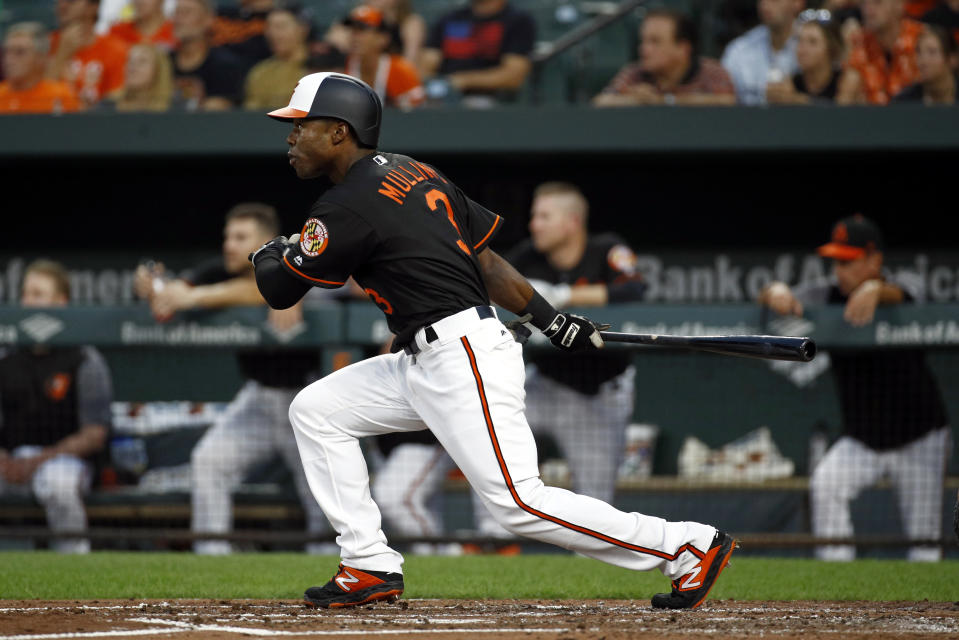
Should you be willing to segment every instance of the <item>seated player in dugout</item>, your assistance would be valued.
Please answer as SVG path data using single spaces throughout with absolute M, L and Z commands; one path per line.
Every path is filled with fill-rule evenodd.
M 393 352 L 353 363 L 304 388 L 292 402 L 289 413 L 311 489 L 338 534 L 341 564 L 329 583 L 307 589 L 304 596 L 307 606 L 344 607 L 397 598 L 404 590 L 402 555 L 388 545 L 379 508 L 371 497 L 369 476 L 359 439 L 386 433 L 431 430 L 499 523 L 511 532 L 558 546 L 632 570 L 659 570 L 672 581 L 672 591 L 652 596 L 654 608 L 695 608 L 703 602 L 737 546 L 733 537 L 712 526 L 620 511 L 602 501 L 543 484 L 539 474 L 534 440 L 525 416 L 523 348 L 515 339 L 528 321 L 562 351 L 589 351 L 603 347 L 602 326 L 584 317 L 557 310 L 487 244 L 502 226 L 502 218 L 469 198 L 438 169 L 408 156 L 377 151 L 383 104 L 370 86 L 346 74 L 318 73 L 301 78 L 288 106 L 269 115 L 290 122 L 288 161 L 300 179 L 327 177 L 332 184 L 317 200 L 299 234 L 275 237 L 251 255 L 258 287 L 273 308 L 285 308 L 297 303 L 312 287 L 339 288 L 352 276 L 382 311 L 395 338 Z M 521 317 L 507 326 L 499 321 L 491 301 Z
M 83 497 L 98 478 L 98 465 L 102 463 L 111 424 L 112 381 L 109 369 L 102 355 L 92 346 L 54 347 L 37 345 L 0 350 L 0 494 L 28 492 L 43 506 L 51 532 L 81 532 L 87 530 L 87 517 Z M 38 260 L 26 267 L 21 292 L 21 305 L 26 308 L 62 308 L 68 305 L 70 297 L 69 275 L 61 264 L 48 260 Z M 90 549 L 89 539 L 64 537 L 51 541 L 51 549 L 67 553 L 87 553 Z
M 527 418 L 534 432 L 552 435 L 570 465 L 573 489 L 578 493 L 609 502 L 613 501 L 616 473 L 622 452 L 625 427 L 633 417 L 635 372 L 628 349 L 591 351 L 571 354 L 554 350 L 534 352 L 527 357 L 526 398 Z M 556 308 L 601 306 L 642 300 L 647 286 L 636 271 L 636 255 L 623 239 L 612 233 L 590 234 L 588 230 L 589 203 L 578 187 L 569 183 L 550 182 L 539 185 L 534 192 L 529 225 L 530 238 L 505 255 L 507 261 L 530 281 L 534 288 Z
M 945 472 L 952 446 L 945 403 L 936 379 L 922 349 L 838 350 L 830 353 L 842 417 L 843 433 L 813 470 L 810 479 L 810 500 L 813 535 L 824 540 L 850 538 L 854 534 L 850 504 L 862 491 L 887 476 L 896 490 L 906 536 L 913 540 L 933 541 L 941 538 Z M 916 303 L 916 298 L 904 277 L 901 282 L 882 272 L 884 243 L 877 224 L 859 214 L 840 220 L 834 225 L 830 242 L 818 248 L 819 255 L 833 259 L 833 278 L 794 290 L 783 282 L 771 282 L 761 293 L 758 301 L 780 314 L 802 316 L 805 307 L 815 304 L 843 304 L 845 321 L 854 328 L 871 324 L 878 306 Z M 854 545 L 824 545 L 816 549 L 817 558 L 833 561 L 853 560 L 856 552 Z M 911 561 L 939 561 L 942 553 L 941 546 L 914 545 L 907 554 Z
M 330 528 L 307 485 L 287 414 L 288 407 L 297 390 L 318 375 L 321 363 L 319 349 L 281 349 L 261 347 L 237 351 L 237 362 L 244 384 L 224 412 L 204 435 L 192 452 L 192 531 L 199 534 L 229 533 L 232 529 L 232 492 L 253 468 L 279 455 L 290 471 L 305 514 L 308 532 L 316 538 L 325 537 Z M 135 285 L 137 294 L 148 301 L 157 320 L 165 322 L 178 312 L 190 309 L 264 305 L 264 300 L 257 289 L 247 257 L 251 251 L 278 232 L 279 222 L 275 208 L 261 203 L 240 203 L 226 214 L 222 255 L 202 263 L 179 278 L 167 278 L 163 265 L 141 266 L 136 270 Z M 286 310 L 269 310 L 268 324 L 277 334 L 292 330 L 303 324 L 302 305 L 297 304 Z M 205 539 L 194 542 L 194 551 L 199 554 L 218 555 L 232 553 L 233 547 L 227 540 Z M 320 553 L 329 550 L 321 542 L 307 545 L 308 552 Z

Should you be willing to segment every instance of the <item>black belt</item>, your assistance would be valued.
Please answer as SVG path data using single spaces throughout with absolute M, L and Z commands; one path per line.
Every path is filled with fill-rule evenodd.
M 491 306 L 485 305 L 481 305 L 473 308 L 480 319 L 485 319 L 494 318 L 495 314 Z M 415 338 L 417 331 L 408 343 L 402 347 L 404 352 L 409 355 L 415 355 L 420 352 L 420 348 L 417 344 Z M 438 337 L 431 324 L 425 327 L 424 333 L 427 344 L 437 341 Z

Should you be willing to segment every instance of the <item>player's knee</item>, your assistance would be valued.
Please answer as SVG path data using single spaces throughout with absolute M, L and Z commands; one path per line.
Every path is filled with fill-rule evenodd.
M 38 501 L 45 505 L 54 504 L 70 503 L 80 500 L 81 487 L 79 478 L 77 474 L 64 472 L 55 466 L 45 468 L 44 470 L 34 478 L 33 491 Z
M 310 408 L 313 403 L 311 400 L 311 396 L 307 394 L 305 389 L 298 392 L 290 404 L 288 411 L 288 415 L 291 425 L 296 429 L 302 429 L 307 416 L 311 413 Z
M 295 431 L 313 437 L 318 434 L 339 432 L 339 426 L 329 417 L 337 412 L 323 400 L 328 396 L 319 385 L 315 383 L 297 394 L 290 404 L 288 412 L 289 421 Z
M 850 483 L 844 480 L 842 471 L 833 467 L 820 464 L 814 470 L 810 477 L 809 486 L 811 499 L 816 502 L 838 498 L 842 499 L 847 498 L 850 493 Z
M 194 475 L 215 470 L 222 466 L 228 457 L 223 455 L 222 448 L 209 440 L 203 438 L 194 448 L 191 452 L 191 465 Z

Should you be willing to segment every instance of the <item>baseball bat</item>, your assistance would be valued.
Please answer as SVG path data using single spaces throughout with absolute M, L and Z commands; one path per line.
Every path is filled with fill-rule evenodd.
M 807 362 L 814 358 L 816 351 L 815 341 L 807 337 L 789 337 L 762 335 L 698 336 L 687 336 L 628 333 L 601 331 L 600 334 L 605 342 L 612 342 L 682 348 L 745 357 Z

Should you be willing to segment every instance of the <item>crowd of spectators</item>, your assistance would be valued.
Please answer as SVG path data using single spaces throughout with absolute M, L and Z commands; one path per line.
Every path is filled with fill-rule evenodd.
M 466 0 L 430 22 L 416 12 L 415 0 L 358 0 L 349 12 L 329 24 L 319 24 L 306 4 L 284 0 L 239 0 L 230 4 L 209 0 L 54 0 L 55 29 L 36 22 L 16 22 L 16 13 L 4 29 L 0 90 L 0 113 L 105 110 L 129 111 L 269 109 L 285 105 L 299 77 L 315 71 L 341 71 L 360 77 L 376 89 L 387 105 L 403 109 L 452 104 L 479 107 L 519 101 L 530 79 L 539 26 L 520 0 Z M 702 55 L 698 19 L 656 1 L 626 18 L 638 18 L 636 60 L 628 60 L 592 101 L 597 108 L 645 105 L 881 104 L 904 102 L 956 104 L 959 30 L 959 0 L 756 0 L 757 25 L 729 42 L 718 59 Z

